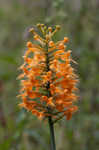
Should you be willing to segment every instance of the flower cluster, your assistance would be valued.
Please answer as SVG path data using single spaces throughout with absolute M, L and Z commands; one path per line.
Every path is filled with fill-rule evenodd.
M 77 90 L 76 85 L 78 81 L 77 76 L 74 72 L 74 70 L 71 65 L 71 62 L 74 62 L 71 57 L 71 50 L 66 50 L 66 43 L 70 40 L 66 37 L 64 37 L 64 39 L 55 43 L 52 39 L 54 35 L 60 28 L 60 26 L 53 27 L 55 28 L 47 27 L 45 25 L 41 24 L 37 24 L 38 29 L 42 32 L 42 37 L 36 32 L 35 32 L 34 28 L 30 29 L 30 31 L 33 35 L 34 40 L 35 40 L 34 44 L 31 42 L 27 42 L 27 49 L 23 57 L 24 61 L 23 65 L 21 65 L 19 69 L 21 69 L 23 73 L 18 76 L 18 77 L 21 81 L 20 97 L 22 98 L 22 103 L 18 105 L 32 112 L 33 115 L 35 115 L 40 118 L 46 118 L 50 116 L 52 117 L 55 122 L 65 116 L 68 120 L 71 118 L 73 113 L 77 111 L 78 107 L 74 105 L 78 98 L 75 94 Z

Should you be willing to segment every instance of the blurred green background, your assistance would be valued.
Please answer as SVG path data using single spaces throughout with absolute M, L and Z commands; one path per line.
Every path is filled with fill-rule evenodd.
M 30 37 L 28 30 L 29 28 L 38 23 L 45 23 L 49 25 L 54 25 L 58 24 L 62 27 L 60 31 L 56 36 L 57 40 L 61 39 L 65 36 L 68 36 L 70 38 L 70 42 L 68 46 L 72 51 L 73 58 L 78 62 L 76 69 L 80 79 L 79 90 L 80 88 L 79 110 L 73 117 L 69 122 L 64 119 L 55 126 L 55 130 L 57 150 L 99 150 L 99 84 L 99 0 L 0 0 L 0 150 L 49 150 L 49 130 L 47 122 L 41 122 L 36 118 L 29 113 L 23 110 L 19 110 L 18 104 L 20 100 L 16 98 L 19 88 L 19 83 L 16 79 L 19 73 L 17 69 L 21 64 L 23 60 L 22 57 L 26 48 L 26 42 Z

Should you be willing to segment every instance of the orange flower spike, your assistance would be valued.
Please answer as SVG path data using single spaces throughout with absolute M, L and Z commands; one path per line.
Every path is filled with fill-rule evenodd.
M 22 102 L 19 107 L 23 107 L 29 111 L 31 111 L 33 115 L 36 115 L 39 119 L 46 118 L 50 116 L 53 120 L 54 121 L 60 115 L 53 115 L 57 112 L 58 112 L 62 114 L 62 116 L 66 116 L 67 120 L 71 119 L 73 113 L 77 112 L 78 107 L 73 105 L 78 98 L 74 92 L 78 90 L 77 89 L 76 85 L 78 81 L 76 78 L 78 78 L 75 74 L 71 64 L 69 63 L 74 62 L 71 58 L 71 50 L 69 50 L 65 51 L 66 46 L 65 44 L 69 41 L 68 37 L 63 37 L 65 38 L 61 41 L 56 42 L 52 41 L 52 37 L 60 28 L 60 26 L 56 26 L 56 28 L 48 27 L 42 24 L 38 24 L 37 26 L 40 30 L 42 34 L 41 37 L 34 29 L 34 28 L 30 29 L 30 31 L 33 35 L 34 39 L 35 40 L 40 43 L 38 44 L 33 44 L 33 42 L 27 42 L 27 51 L 25 52 L 23 65 L 18 69 L 22 69 L 22 74 L 17 78 L 21 79 L 21 88 L 20 93 L 18 97 L 21 97 L 22 101 Z

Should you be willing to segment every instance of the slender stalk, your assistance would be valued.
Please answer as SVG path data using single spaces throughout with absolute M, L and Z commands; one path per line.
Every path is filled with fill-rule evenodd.
M 51 150 L 56 150 L 55 140 L 54 129 L 54 124 L 53 124 L 51 116 L 50 115 L 48 119 L 49 123 L 50 133 L 50 138 L 51 146 Z
M 54 131 L 54 125 L 52 121 L 52 117 L 50 116 L 49 115 L 48 119 L 50 131 L 50 138 L 51 146 L 51 150 L 56 150 L 55 140 Z M 47 72 L 50 71 L 49 64 L 48 50 L 48 42 L 46 45 L 46 66 Z M 49 92 L 50 86 L 50 82 L 48 82 L 46 88 L 48 92 L 48 95 L 46 96 L 50 97 L 51 95 L 50 90 Z M 51 111 L 49 107 L 48 106 L 48 111 Z

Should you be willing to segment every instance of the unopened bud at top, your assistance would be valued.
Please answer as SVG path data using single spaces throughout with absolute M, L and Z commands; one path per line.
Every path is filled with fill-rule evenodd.
M 49 32 L 52 32 L 52 28 L 50 27 L 48 28 Z
M 29 31 L 30 32 L 34 33 L 34 28 L 30 28 Z
M 56 29 L 59 30 L 60 30 L 61 26 L 60 28 L 60 25 L 56 25 Z
M 50 37 L 47 33 L 46 38 L 46 40 L 49 41 Z
M 42 26 L 41 25 L 39 22 L 37 25 L 38 28 Z
M 44 24 L 41 24 L 42 27 L 44 27 Z

